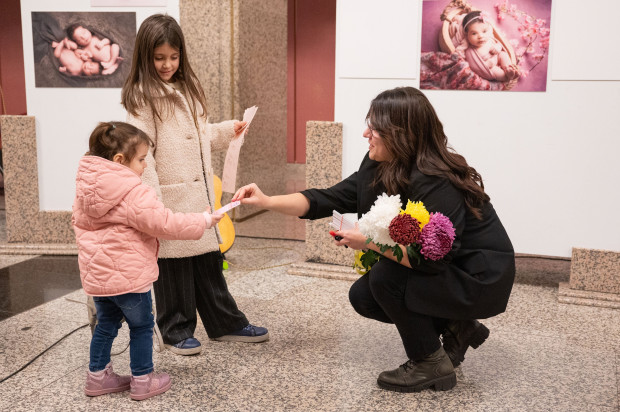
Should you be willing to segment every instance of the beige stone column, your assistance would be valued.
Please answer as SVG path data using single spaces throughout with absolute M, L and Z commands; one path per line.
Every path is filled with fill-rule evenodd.
M 7 243 L 0 245 L 0 253 L 9 254 L 76 254 L 77 250 L 74 233 L 71 225 L 71 211 L 40 211 L 35 118 L 31 116 L 0 116 L 0 127 L 2 131 L 5 190 Z
M 292 274 L 336 279 L 355 280 L 359 277 L 352 268 L 354 257 L 353 250 L 335 246 L 332 238 L 329 234 L 331 217 L 306 222 L 306 251 L 305 262 L 293 264 L 288 272 Z M 342 123 L 309 121 L 306 128 L 306 181 L 308 187 L 319 188 L 324 188 L 332 186 L 342 180 Z
M 580 248 L 573 248 L 571 262 L 570 279 L 568 283 L 564 282 L 559 284 L 558 300 L 563 303 L 567 303 L 620 309 L 620 252 Z
M 218 122 L 234 118 L 241 120 L 245 109 L 254 105 L 259 108 L 241 150 L 237 178 L 237 187 L 254 181 L 267 193 L 275 194 L 282 193 L 289 167 L 286 162 L 287 48 L 287 0 L 180 0 L 181 25 L 186 37 L 188 52 L 193 67 L 207 94 L 210 122 Z M 225 153 L 214 153 L 213 160 L 215 173 L 221 176 Z M 238 217 L 251 214 L 257 211 L 250 207 L 237 209 Z

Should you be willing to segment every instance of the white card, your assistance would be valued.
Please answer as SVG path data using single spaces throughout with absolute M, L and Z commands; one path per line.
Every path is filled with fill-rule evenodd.
M 331 227 L 338 231 L 345 230 L 351 230 L 355 229 L 355 222 L 350 221 L 347 217 L 334 210 L 333 212 L 332 221 L 330 224 Z
M 213 213 L 216 214 L 223 214 L 236 207 L 240 205 L 242 203 L 239 201 L 234 201 L 218 209 Z
M 244 113 L 244 115 L 242 121 L 246 121 L 248 123 L 244 126 L 243 130 L 248 128 L 256 113 L 258 108 L 257 106 L 253 106 L 251 107 L 246 109 Z
M 243 127 L 241 136 L 232 140 L 229 146 L 225 159 L 222 175 L 222 192 L 234 193 L 236 186 L 236 179 L 238 164 L 239 153 L 244 140 L 245 132 L 257 112 L 258 106 L 253 106 L 245 110 L 243 120 L 247 122 L 245 126 Z

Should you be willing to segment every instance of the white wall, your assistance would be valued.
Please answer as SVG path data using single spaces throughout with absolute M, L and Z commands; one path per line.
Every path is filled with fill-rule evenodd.
M 75 176 L 79 159 L 88 149 L 88 137 L 99 121 L 125 120 L 125 112 L 120 103 L 120 88 L 35 88 L 34 63 L 31 12 L 36 11 L 61 12 L 73 11 L 80 12 L 136 12 L 136 29 L 147 16 L 157 13 L 166 13 L 179 20 L 179 0 L 168 0 L 168 7 L 90 7 L 90 0 L 65 0 L 61 2 L 45 0 L 21 0 L 21 6 L 26 88 L 27 114 L 36 118 L 40 206 L 40 210 L 70 210 L 75 193 Z
M 569 257 L 573 246 L 620 251 L 620 160 L 620 54 L 613 52 L 607 39 L 615 38 L 615 4 L 612 0 L 600 0 L 594 9 L 588 4 L 587 19 L 583 15 L 583 3 L 576 0 L 553 0 L 552 11 L 549 78 L 546 92 L 425 91 L 443 123 L 451 145 L 469 161 L 483 176 L 486 188 L 511 238 L 516 252 Z M 400 0 L 338 0 L 337 8 L 335 121 L 343 123 L 344 134 L 343 177 L 355 171 L 367 150 L 362 134 L 369 103 L 380 91 L 398 86 L 419 86 L 419 63 L 422 1 Z

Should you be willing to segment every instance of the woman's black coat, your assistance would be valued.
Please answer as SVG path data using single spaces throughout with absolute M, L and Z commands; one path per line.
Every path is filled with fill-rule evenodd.
M 512 244 L 491 203 L 484 205 L 482 220 L 478 220 L 465 206 L 463 194 L 445 178 L 426 175 L 414 168 L 407 193 L 400 194 L 404 209 L 407 200 L 422 201 L 429 212 L 440 212 L 450 218 L 456 230 L 456 237 L 452 249 L 444 259 L 436 262 L 423 259 L 420 265 L 412 262 L 413 268 L 406 287 L 406 305 L 411 311 L 435 317 L 450 319 L 479 319 L 491 317 L 505 311 L 515 276 L 515 262 Z M 310 201 L 310 211 L 301 218 L 316 219 L 331 216 L 334 210 L 343 213 L 357 213 L 358 217 L 369 211 L 379 195 L 385 192 L 384 188 L 372 184 L 379 163 L 369 159 L 367 153 L 358 171 L 329 189 L 309 189 L 302 192 Z

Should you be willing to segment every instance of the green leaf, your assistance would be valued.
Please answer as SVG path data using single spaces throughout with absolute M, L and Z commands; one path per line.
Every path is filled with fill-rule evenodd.
M 370 270 L 373 265 L 378 261 L 380 256 L 376 252 L 372 250 L 367 250 L 369 251 L 364 252 L 360 258 L 360 261 L 362 265 L 365 269 Z
M 396 246 L 392 248 L 394 256 L 396 257 L 398 262 L 400 263 L 403 257 L 403 252 L 400 246 L 398 245 L 396 245 Z
M 419 245 L 408 245 L 406 248 L 408 257 L 409 257 L 410 262 L 413 266 L 414 260 L 419 266 L 421 263 L 421 255 L 419 251 Z

